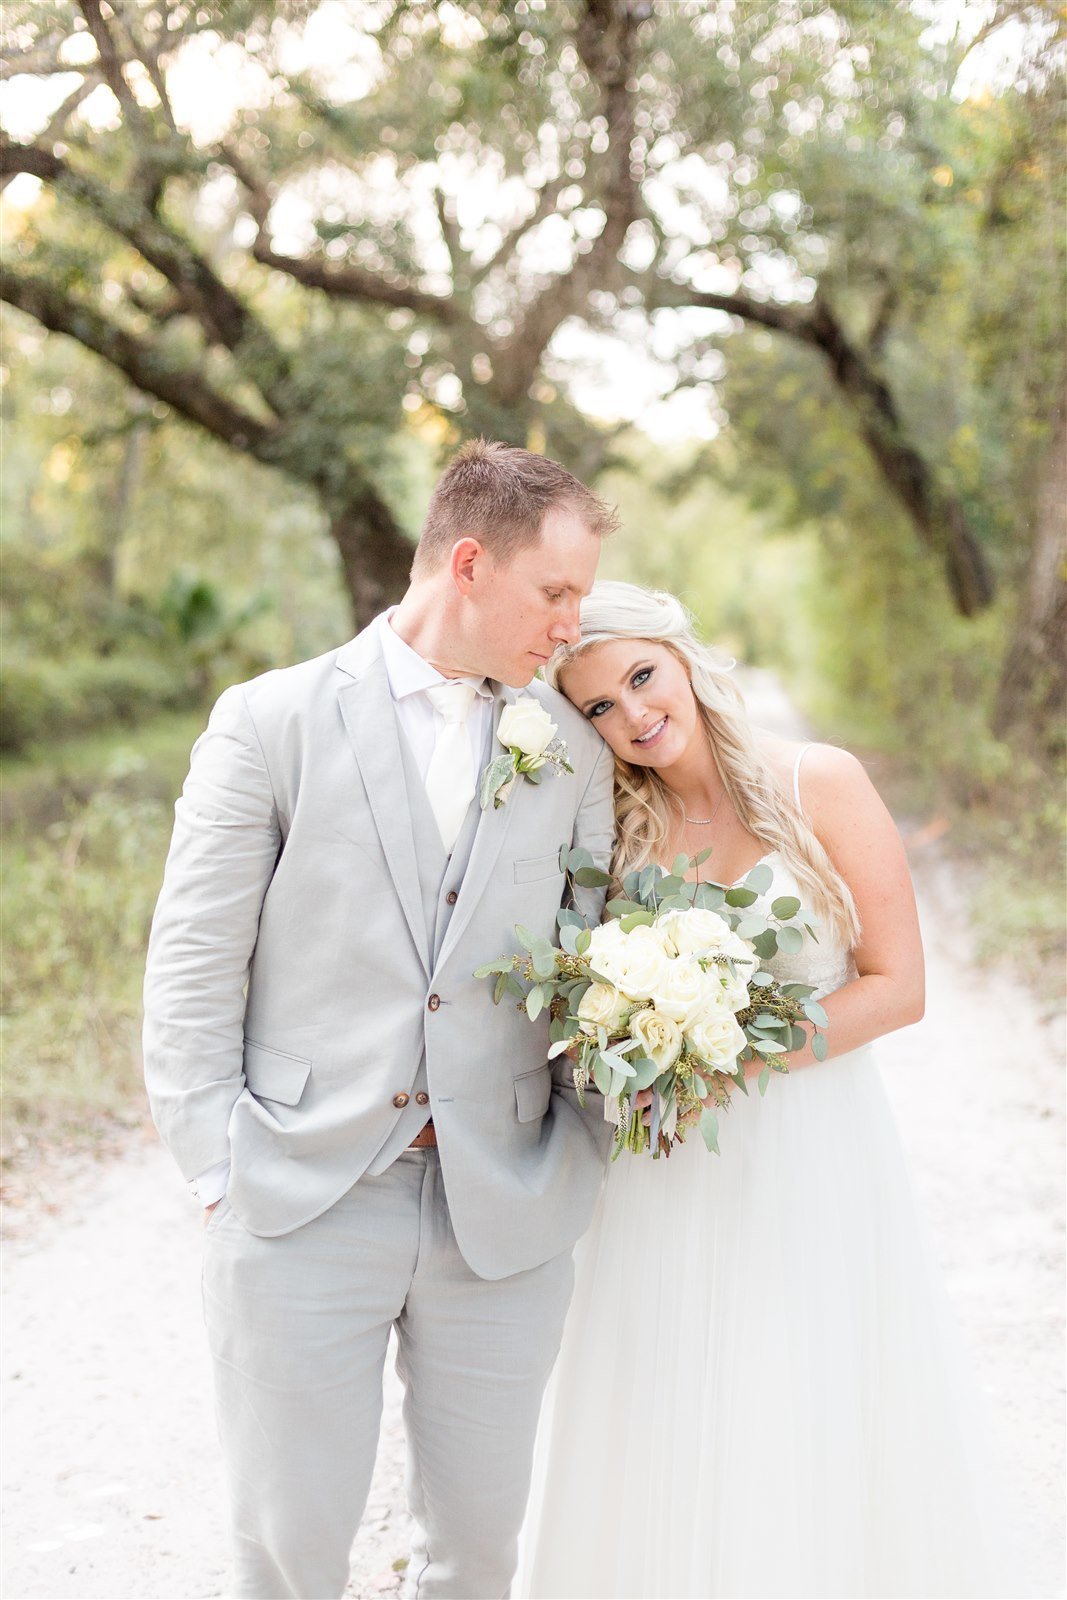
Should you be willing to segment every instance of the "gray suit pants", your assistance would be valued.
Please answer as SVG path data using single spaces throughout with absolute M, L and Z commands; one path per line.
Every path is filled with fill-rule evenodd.
M 408 1497 L 417 1530 L 408 1577 L 408 1595 L 426 1600 L 502 1600 L 515 1567 L 542 1391 L 557 1353 L 574 1274 L 569 1251 L 532 1270 L 492 1282 L 478 1278 L 458 1253 L 436 1151 L 406 1151 L 381 1176 L 365 1176 L 322 1216 L 291 1233 L 272 1238 L 249 1234 L 224 1200 L 209 1220 L 205 1245 L 203 1302 L 215 1370 L 217 1410 L 230 1492 L 235 1544 L 234 1595 L 259 1600 L 324 1600 L 344 1594 L 352 1545 L 371 1482 L 382 1408 L 382 1376 L 389 1331 L 397 1329 L 408 1451 Z

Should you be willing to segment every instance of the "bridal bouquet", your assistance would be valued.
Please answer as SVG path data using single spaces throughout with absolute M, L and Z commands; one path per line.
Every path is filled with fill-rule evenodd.
M 573 909 L 559 911 L 559 946 L 515 927 L 525 953 L 493 961 L 477 969 L 476 977 L 495 976 L 495 1002 L 513 994 L 533 1021 L 547 1009 L 550 1015 L 550 1060 L 566 1052 L 573 1058 L 573 1079 L 580 1101 L 592 1080 L 617 1124 L 612 1160 L 623 1150 L 667 1155 L 696 1123 L 709 1150 L 718 1152 L 718 1108 L 728 1107 L 732 1085 L 747 1093 L 745 1064 L 762 1057 L 759 1087 L 763 1093 L 772 1071 L 787 1071 L 784 1053 L 805 1046 L 808 1022 L 815 1030 L 811 1046 L 818 1059 L 826 1055 L 825 1014 L 808 985 L 779 982 L 761 963 L 779 951 L 795 954 L 815 928 L 794 895 L 773 899 L 768 915 L 754 910 L 756 901 L 773 886 L 772 868 L 762 862 L 734 887 L 686 881 L 687 872 L 707 858 L 708 852 L 691 860 L 679 855 L 669 873 L 650 865 L 623 879 L 623 897 L 607 902 L 608 920 L 591 929 Z M 601 886 L 609 882 L 587 851 L 563 849 L 560 863 L 577 886 Z M 634 1099 L 643 1090 L 652 1091 L 648 1124 Z

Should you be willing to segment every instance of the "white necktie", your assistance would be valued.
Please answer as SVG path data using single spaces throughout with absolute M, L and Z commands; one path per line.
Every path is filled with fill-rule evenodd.
M 446 852 L 451 852 L 474 794 L 473 761 L 468 721 L 476 690 L 470 682 L 452 681 L 426 689 L 430 702 L 444 719 L 444 727 L 439 730 L 425 781 L 427 793 Z

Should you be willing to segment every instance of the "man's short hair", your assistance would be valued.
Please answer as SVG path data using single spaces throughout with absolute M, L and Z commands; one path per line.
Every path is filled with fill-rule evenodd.
M 452 460 L 433 490 L 413 563 L 412 577 L 420 577 L 439 568 L 458 540 L 473 536 L 501 563 L 509 562 L 520 549 L 538 543 L 546 514 L 553 509 L 571 510 L 584 521 L 590 532 L 601 537 L 618 528 L 618 512 L 555 461 L 518 447 L 480 439 L 467 442 Z

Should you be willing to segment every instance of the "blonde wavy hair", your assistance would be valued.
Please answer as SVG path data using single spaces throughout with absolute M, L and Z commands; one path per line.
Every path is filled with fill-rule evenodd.
M 734 663 L 723 661 L 697 637 L 690 614 L 676 596 L 621 582 L 599 581 L 581 604 L 579 643 L 559 647 L 543 670 L 551 687 L 560 687 L 560 677 L 577 657 L 597 644 L 628 638 L 653 641 L 669 649 L 684 666 L 692 684 L 713 757 L 728 798 L 742 824 L 767 850 L 779 852 L 797 880 L 804 903 L 851 948 L 859 941 L 860 924 L 853 896 L 789 791 L 779 782 L 749 721 L 742 696 L 730 675 Z M 615 880 L 655 859 L 670 834 L 672 822 L 683 817 L 682 804 L 652 768 L 637 766 L 615 757 L 616 846 L 611 867 Z

